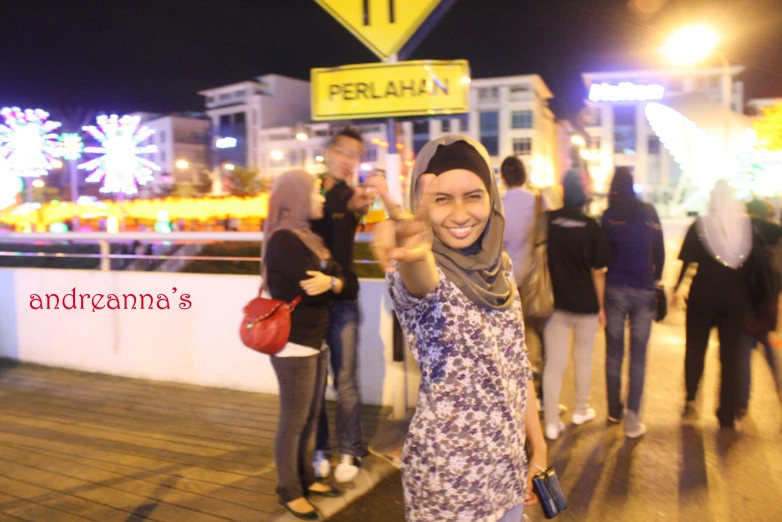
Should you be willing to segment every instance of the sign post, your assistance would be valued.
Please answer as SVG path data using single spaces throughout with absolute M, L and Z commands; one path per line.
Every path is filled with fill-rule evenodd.
M 313 69 L 311 75 L 313 120 L 367 118 L 387 118 L 387 133 L 386 176 L 391 196 L 406 206 L 400 181 L 401 159 L 397 146 L 396 117 L 407 116 L 463 113 L 468 111 L 470 74 L 467 61 L 441 62 L 400 62 L 397 58 L 406 59 L 457 0 L 314 0 L 382 60 L 382 64 L 361 65 L 332 69 Z M 407 370 L 403 352 L 401 360 L 394 357 L 394 361 L 402 363 L 399 381 L 394 387 L 394 401 L 392 418 L 403 419 L 407 413 Z

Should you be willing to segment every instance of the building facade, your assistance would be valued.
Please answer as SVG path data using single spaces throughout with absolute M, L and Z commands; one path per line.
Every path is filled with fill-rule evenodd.
M 582 154 L 597 193 L 606 193 L 616 166 L 627 166 L 633 170 L 635 178 L 647 201 L 660 205 L 663 210 L 683 180 L 680 168 L 652 130 L 646 117 L 646 107 L 650 102 L 663 101 L 688 93 L 701 93 L 739 113 L 744 112 L 744 93 L 743 82 L 734 80 L 744 69 L 741 65 L 732 67 L 661 70 L 637 70 L 610 72 L 589 72 L 582 75 L 588 94 L 585 109 L 581 112 L 578 123 L 587 133 L 587 142 Z M 731 99 L 725 100 L 728 92 Z
M 160 166 L 161 170 L 157 175 L 158 182 L 165 176 L 171 183 L 189 185 L 196 184 L 199 173 L 210 169 L 210 133 L 211 121 L 203 115 L 192 114 L 188 115 L 172 115 L 156 117 L 142 123 L 155 131 L 148 142 L 157 145 L 158 152 L 144 156 Z
M 203 90 L 198 93 L 205 97 L 206 112 L 212 122 L 212 148 L 214 155 L 214 167 L 227 164 L 244 167 L 256 168 L 264 163 L 259 145 L 262 141 L 261 130 L 275 127 L 291 125 L 301 121 L 310 121 L 310 91 L 309 82 L 272 74 L 258 77 L 254 80 Z

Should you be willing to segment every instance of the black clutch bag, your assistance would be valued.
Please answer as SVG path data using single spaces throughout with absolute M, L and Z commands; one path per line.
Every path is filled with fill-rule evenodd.
M 552 467 L 542 471 L 533 477 L 533 486 L 544 512 L 545 518 L 550 519 L 555 517 L 568 508 L 568 506 L 563 493 L 557 476 L 555 471 Z

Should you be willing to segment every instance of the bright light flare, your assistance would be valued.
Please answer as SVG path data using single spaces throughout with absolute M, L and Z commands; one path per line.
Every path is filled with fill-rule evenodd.
M 582 148 L 586 146 L 586 143 L 583 137 L 578 135 L 573 135 L 571 138 L 571 143 L 576 146 L 578 147 L 582 147 Z
M 0 159 L 4 159 L 7 168 L 17 176 L 26 177 L 35 177 L 47 174 L 48 171 L 54 168 L 53 162 L 60 154 L 56 133 L 51 132 L 61 126 L 60 122 L 48 121 L 49 113 L 40 109 L 27 109 L 23 111 L 17 107 L 4 107 L 0 112 L 5 124 L 0 124 Z
M 668 61 L 676 65 L 685 66 L 690 66 L 702 61 L 713 53 L 720 41 L 720 36 L 711 26 L 699 24 L 680 28 L 670 35 L 661 50 Z
M 226 170 L 231 171 L 235 170 L 235 165 L 231 163 L 227 163 L 223 166 Z
M 157 145 L 140 145 L 153 134 L 153 130 L 145 126 L 139 127 L 140 117 L 126 115 L 120 118 L 117 114 L 109 116 L 102 115 L 97 117 L 98 127 L 86 126 L 82 128 L 99 142 L 100 146 L 85 147 L 84 152 L 102 155 L 77 167 L 92 172 L 85 180 L 91 182 L 103 181 L 103 186 L 100 191 L 106 193 L 117 193 L 134 194 L 138 192 L 137 183 L 142 185 L 154 180 L 153 172 L 161 170 L 159 166 L 152 162 L 142 158 L 137 155 L 157 152 Z
M 41 179 L 36 179 L 32 182 L 32 186 L 36 188 L 42 188 L 45 186 L 45 182 Z
M 281 160 L 283 157 L 283 152 L 280 150 L 272 150 L 270 154 L 271 158 L 274 160 Z
M 176 162 L 176 167 L 179 169 L 183 170 L 188 168 L 189 167 L 189 163 L 187 160 L 181 159 Z

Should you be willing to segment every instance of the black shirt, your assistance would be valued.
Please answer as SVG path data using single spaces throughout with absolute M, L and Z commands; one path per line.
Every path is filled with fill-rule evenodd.
M 595 220 L 574 209 L 561 209 L 549 213 L 548 249 L 548 260 L 554 295 L 555 309 L 580 314 L 598 314 L 599 305 L 592 275 L 593 269 L 607 268 L 610 263 L 610 247 L 604 232 Z
M 294 232 L 287 230 L 280 230 L 271 235 L 266 255 L 267 288 L 272 298 L 289 302 L 297 296 L 301 296 L 302 300 L 293 312 L 291 318 L 292 326 L 289 341 L 304 346 L 320 349 L 327 333 L 329 318 L 328 306 L 335 295 L 330 291 L 317 296 L 308 296 L 300 286 L 300 282 L 311 277 L 305 273 L 309 271 L 320 271 L 332 276 L 341 277 L 341 270 L 339 264 L 333 260 L 321 261 L 299 238 Z
M 347 209 L 348 202 L 354 194 L 354 190 L 343 181 L 337 181 L 335 185 L 326 193 L 323 218 L 312 223 L 312 229 L 322 237 L 333 258 L 340 264 L 345 285 L 341 294 L 337 295 L 334 299 L 345 300 L 357 300 L 359 285 L 355 269 L 353 252 L 356 233 L 360 217 Z
M 689 228 L 683 242 L 679 257 L 683 264 L 683 273 L 689 263 L 698 263 L 697 272 L 693 279 L 689 295 L 689 302 L 706 302 L 723 301 L 728 298 L 735 302 L 738 308 L 742 305 L 746 305 L 750 302 L 749 289 L 749 272 L 746 265 L 734 269 L 717 260 L 704 245 L 696 221 Z

